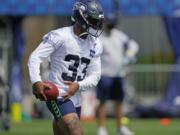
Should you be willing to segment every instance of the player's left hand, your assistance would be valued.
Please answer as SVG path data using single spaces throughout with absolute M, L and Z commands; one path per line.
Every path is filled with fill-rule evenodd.
M 64 94 L 62 95 L 63 101 L 67 100 L 68 99 L 76 93 L 79 88 L 79 86 L 78 82 L 76 82 L 64 81 L 64 84 L 68 85 L 69 87 L 68 91 Z

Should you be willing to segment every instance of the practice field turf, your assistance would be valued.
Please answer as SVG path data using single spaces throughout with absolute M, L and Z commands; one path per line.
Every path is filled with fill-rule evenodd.
M 160 125 L 160 123 L 158 119 L 135 119 L 131 120 L 128 126 L 137 134 L 135 135 L 180 135 L 180 119 L 173 119 L 169 125 Z M 0 132 L 0 135 L 52 135 L 51 122 L 47 120 L 35 120 L 32 122 L 25 122 L 16 124 L 12 124 L 12 128 L 11 129 L 8 133 L 2 132 Z M 96 135 L 96 125 L 95 121 L 93 122 L 82 122 L 83 127 L 84 129 L 85 135 Z M 110 135 L 116 135 L 115 128 L 115 121 L 111 119 L 110 118 L 107 122 L 108 130 Z

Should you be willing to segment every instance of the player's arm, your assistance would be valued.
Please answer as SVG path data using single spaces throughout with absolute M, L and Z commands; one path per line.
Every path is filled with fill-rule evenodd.
M 54 52 L 56 48 L 57 38 L 53 37 L 55 36 L 51 34 L 53 33 L 49 33 L 49 34 L 44 36 L 43 40 L 40 44 L 31 54 L 29 58 L 28 63 L 29 74 L 33 89 L 33 94 L 38 98 L 42 100 L 46 100 L 46 97 L 44 93 L 43 92 L 44 88 L 47 87 L 45 83 L 43 83 L 41 78 L 40 71 L 40 65 L 45 59 L 49 58 L 50 55 Z
M 128 43 L 129 44 L 128 48 L 126 52 L 126 55 L 129 57 L 135 57 L 135 56 L 139 50 L 139 46 L 135 40 L 131 39 L 130 39 Z
M 124 55 L 125 53 L 124 60 L 124 65 L 126 65 L 132 62 L 135 62 L 136 60 L 136 54 L 137 54 L 139 50 L 139 46 L 136 41 L 132 39 L 128 39 L 126 43 L 127 45 L 126 49 Z

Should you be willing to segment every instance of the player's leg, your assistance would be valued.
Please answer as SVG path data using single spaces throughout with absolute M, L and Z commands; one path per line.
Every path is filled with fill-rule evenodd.
M 57 120 L 59 121 L 54 120 L 53 123 L 53 131 L 54 135 L 69 135 L 70 134 L 68 129 L 66 125 L 62 119 Z
M 97 108 L 97 123 L 98 127 L 97 131 L 97 135 L 108 135 L 108 134 L 105 127 L 106 113 L 107 112 L 106 109 L 106 100 L 110 99 L 109 98 L 110 92 L 110 88 L 112 83 L 112 79 L 111 78 L 102 76 L 100 81 L 98 85 L 97 96 L 97 97 L 100 102 Z
M 97 117 L 98 123 L 98 127 L 105 127 L 105 122 L 106 114 L 107 110 L 106 112 L 106 106 L 105 102 L 102 101 L 101 100 L 97 109 Z
M 117 130 L 117 135 L 134 135 L 134 133 L 127 127 L 121 123 L 121 119 L 123 116 L 123 107 L 122 102 L 117 101 L 115 107 L 116 116 Z
M 114 78 L 113 87 L 112 98 L 115 102 L 115 114 L 116 120 L 117 130 L 117 134 L 120 135 L 132 135 L 135 134 L 128 129 L 128 128 L 123 125 L 122 126 L 121 119 L 123 116 L 123 101 L 125 96 L 124 87 L 124 82 L 123 78 L 116 77 L 118 78 Z
M 113 101 L 115 101 L 115 114 L 116 118 L 117 128 L 122 126 L 120 119 L 122 118 L 123 114 L 123 105 L 122 103 L 124 99 L 125 94 L 124 91 L 124 83 L 122 78 L 118 77 L 117 77 L 115 78 L 114 78 L 113 82 L 112 93 L 111 92 L 112 96 L 111 96 Z
M 108 133 L 105 126 L 106 114 L 106 107 L 105 102 L 100 102 L 100 103 L 97 109 L 97 126 L 98 124 L 97 131 L 97 135 L 108 135 Z
M 67 126 L 70 132 L 70 135 L 83 135 L 82 127 L 81 126 L 80 121 L 76 113 L 71 113 L 69 114 L 68 114 L 64 116 L 63 115 L 63 119 Z
M 80 119 L 79 121 L 81 107 L 75 108 L 71 100 L 67 100 L 63 102 L 64 101 L 58 100 L 55 101 L 49 101 L 48 100 L 47 105 L 52 114 L 54 115 L 55 121 L 53 124 L 53 128 L 54 132 L 55 135 L 74 135 L 82 135 L 82 129 L 80 125 Z
M 53 127 L 53 131 L 54 135 L 58 135 L 59 132 L 59 135 L 61 131 L 58 129 L 58 127 L 57 122 L 53 120 L 52 127 Z M 61 133 L 61 134 L 62 134 L 63 133 Z
M 72 114 L 69 114 L 65 115 L 62 119 L 58 119 L 58 121 L 54 121 L 53 123 L 53 127 L 54 135 L 83 135 L 81 125 L 80 127 L 80 122 L 78 117 L 77 119 L 77 115 Z
M 63 117 L 62 118 L 69 131 L 70 135 L 83 135 L 83 131 L 80 123 L 80 119 L 81 107 L 74 108 L 74 106 L 71 100 L 70 102 L 69 100 L 68 104 L 70 105 L 65 105 L 67 106 L 62 108 L 65 108 L 61 111 L 65 114 L 62 114 Z
M 59 109 L 57 101 L 48 101 L 47 104 L 47 106 L 50 111 L 53 115 L 54 117 L 53 124 L 52 122 L 53 131 L 54 135 L 68 135 L 70 134 L 66 125 L 62 118 L 61 113 Z
M 115 113 L 116 121 L 117 125 L 116 123 L 117 127 L 118 128 L 122 126 L 121 119 L 123 116 L 123 107 L 122 102 L 118 101 L 116 101 L 115 106 Z

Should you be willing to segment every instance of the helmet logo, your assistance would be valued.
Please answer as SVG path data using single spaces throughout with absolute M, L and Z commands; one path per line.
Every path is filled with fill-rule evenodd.
M 100 18 L 104 18 L 104 14 L 100 14 L 99 17 Z
M 86 9 L 84 5 L 81 5 L 80 8 L 82 11 L 85 11 Z

